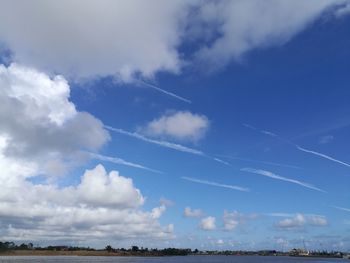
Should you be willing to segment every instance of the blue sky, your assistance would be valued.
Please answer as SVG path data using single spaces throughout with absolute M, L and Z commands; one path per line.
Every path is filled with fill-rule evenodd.
M 0 115 L 0 164 L 4 191 L 0 195 L 0 233 L 3 238 L 18 241 L 34 241 L 41 244 L 64 243 L 102 247 L 108 242 L 115 247 L 137 245 L 160 247 L 172 246 L 205 249 L 274 249 L 285 250 L 306 245 L 309 249 L 350 250 L 350 214 L 349 174 L 350 164 L 348 145 L 350 127 L 349 112 L 349 51 L 350 5 L 349 1 L 314 1 L 299 3 L 284 1 L 267 1 L 263 4 L 252 0 L 244 3 L 240 1 L 201 1 L 168 3 L 104 2 L 109 7 L 105 22 L 101 17 L 104 7 L 96 1 L 78 10 L 69 2 L 55 3 L 42 7 L 39 1 L 28 1 L 28 13 L 23 14 L 16 1 L 4 1 L 4 11 L 0 11 L 1 66 L 0 71 L 1 100 Z M 27 35 L 23 30 L 25 24 L 33 34 Z M 63 13 L 67 13 L 68 21 L 60 21 Z M 24 15 L 16 22 L 11 18 L 17 15 Z M 37 11 L 44 14 L 35 19 Z M 99 21 L 89 25 L 92 18 Z

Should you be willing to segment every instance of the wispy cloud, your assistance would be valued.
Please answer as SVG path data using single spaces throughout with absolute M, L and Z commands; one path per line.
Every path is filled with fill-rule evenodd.
M 94 153 L 88 153 L 91 158 L 103 161 L 105 161 L 113 163 L 127 166 L 145 170 L 156 173 L 161 173 L 163 172 L 153 169 L 149 168 L 145 166 L 131 162 L 125 160 L 117 157 L 112 157 L 98 154 Z
M 349 212 L 350 212 L 350 208 L 339 207 L 337 206 L 333 206 L 333 208 L 344 211 Z
M 248 192 L 250 191 L 250 189 L 239 186 L 224 184 L 219 183 L 210 181 L 204 180 L 199 179 L 190 177 L 180 177 L 183 179 L 192 182 L 202 184 L 219 187 L 225 188 L 233 190 Z
M 252 173 L 260 175 L 271 178 L 277 180 L 285 181 L 291 183 L 299 185 L 303 187 L 307 188 L 321 192 L 324 192 L 325 194 L 325 191 L 321 189 L 316 187 L 311 184 L 293 179 L 288 178 L 281 176 L 280 176 L 269 171 L 251 168 L 242 168 L 241 171 Z
M 285 139 L 278 135 L 272 132 L 264 130 L 260 130 L 256 128 L 253 126 L 246 124 L 242 124 L 246 127 L 254 130 L 261 133 L 269 136 L 274 137 L 284 142 L 294 146 L 295 147 L 300 151 L 314 155 L 328 160 L 345 166 L 350 168 L 350 164 L 339 160 L 335 158 L 325 154 L 315 151 L 307 149 L 296 144 L 290 141 Z
M 264 161 L 256 160 L 245 158 L 236 157 L 224 155 L 219 155 L 221 156 L 229 159 L 242 161 L 249 162 L 258 163 L 263 164 L 276 166 L 281 167 L 297 169 L 301 169 L 301 167 L 296 166 L 292 165 L 279 163 Z
M 160 92 L 167 95 L 182 101 L 190 104 L 193 102 L 190 100 L 173 93 L 160 88 L 152 84 L 144 82 L 145 81 L 140 81 L 141 84 L 148 87 L 158 91 L 159 92 Z

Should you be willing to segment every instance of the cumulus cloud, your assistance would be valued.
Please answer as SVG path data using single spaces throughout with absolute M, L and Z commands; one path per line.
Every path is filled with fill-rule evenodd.
M 191 209 L 191 207 L 186 207 L 184 210 L 184 214 L 183 212 L 184 217 L 190 217 L 195 218 L 202 217 L 204 214 L 202 210 L 198 209 Z
M 104 128 L 102 122 L 88 113 L 77 111 L 74 104 L 69 100 L 70 88 L 66 80 L 61 76 L 51 77 L 34 69 L 15 64 L 8 66 L 0 65 L 0 123 L 0 135 L 3 139 L 3 153 L 8 157 L 27 161 L 36 162 L 41 173 L 57 173 L 64 172 L 66 160 L 74 157 L 77 161 L 81 156 L 80 152 L 86 150 L 96 151 L 109 140 L 109 134 Z
M 0 65 L 0 179 L 1 183 L 0 198 L 0 235 L 6 240 L 37 240 L 38 242 L 64 240 L 77 242 L 89 240 L 98 240 L 103 243 L 107 240 L 136 238 L 160 238 L 172 236 L 173 226 L 161 226 L 158 220 L 165 210 L 165 206 L 156 207 L 150 212 L 140 210 L 146 199 L 134 185 L 132 179 L 122 176 L 116 171 L 107 173 L 103 166 L 99 165 L 85 172 L 77 185 L 60 187 L 48 180 L 39 184 L 35 178 L 40 175 L 49 176 L 56 173 L 66 174 L 72 162 L 79 163 L 80 158 L 86 158 L 85 151 L 97 151 L 110 137 L 100 121 L 88 113 L 77 111 L 75 106 L 69 99 L 70 88 L 66 80 L 59 75 L 52 78 L 31 68 L 13 64 L 8 67 Z
M 210 216 L 205 218 L 204 218 L 201 220 L 199 225 L 200 229 L 207 231 L 215 230 L 216 228 L 216 221 L 215 217 Z
M 249 220 L 255 219 L 258 216 L 254 214 L 244 214 L 237 211 L 229 212 L 225 210 L 224 212 L 223 219 L 224 226 L 224 230 L 228 230 L 228 231 L 236 229 L 238 226 L 244 224 Z
M 284 219 L 280 221 L 276 224 L 277 227 L 283 229 L 292 229 L 301 228 L 308 225 L 313 226 L 324 226 L 328 225 L 328 222 L 325 216 L 317 215 L 306 215 L 298 213 L 292 217 Z
M 117 206 L 136 207 L 144 203 L 144 199 L 139 190 L 134 188 L 133 184 L 131 179 L 119 176 L 118 172 L 114 171 L 107 175 L 105 170 L 102 165 L 98 165 L 95 169 L 85 172 L 84 176 L 82 177 L 81 182 L 77 189 L 80 197 L 89 204 Z
M 145 127 L 141 129 L 144 133 L 150 136 L 157 137 L 169 137 L 174 139 L 181 140 L 196 141 L 202 138 L 205 134 L 209 127 L 209 121 L 207 117 L 203 115 L 195 114 L 188 111 L 179 111 L 165 114 L 159 118 L 153 120 L 149 123 Z
M 160 238 L 171 237 L 173 225 L 162 227 L 157 220 L 165 210 L 165 206 L 156 207 L 151 212 L 145 212 L 140 209 L 145 200 L 139 189 L 135 188 L 131 179 L 119 175 L 117 171 L 107 173 L 102 165 L 97 165 L 94 169 L 85 171 L 78 185 L 59 188 L 53 185 L 34 184 L 20 177 L 20 170 L 10 176 L 17 178 L 16 181 L 4 180 L 7 178 L 1 178 L 3 182 L 0 197 L 0 216 L 1 220 L 0 231 L 2 238 L 14 240 L 27 240 L 48 241 L 64 239 L 74 241 L 98 240 L 103 243 L 107 240 L 135 238 Z
M 124 1 L 101 0 L 97 1 L 54 1 L 36 0 L 24 3 L 17 0 L 4 0 L 0 12 L 0 40 L 12 51 L 12 60 L 46 70 L 77 78 L 87 78 L 112 75 L 123 81 L 131 81 L 134 77 L 151 78 L 159 71 L 177 73 L 194 58 L 206 67 L 220 67 L 235 59 L 240 59 L 242 55 L 253 49 L 283 44 L 300 32 L 333 6 L 338 6 L 335 11 L 338 16 L 348 14 L 348 6 L 340 6 L 346 0 L 317 0 L 301 1 L 277 0 L 213 1 L 209 0 L 199 1 L 168 1 L 154 0 L 145 2 L 136 0 Z M 180 54 L 180 46 L 192 41 L 199 41 L 196 49 L 188 54 Z

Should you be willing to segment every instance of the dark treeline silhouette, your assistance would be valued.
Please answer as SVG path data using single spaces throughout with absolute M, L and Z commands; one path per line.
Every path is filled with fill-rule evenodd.
M 15 250 L 26 250 L 33 249 L 33 245 L 32 243 L 28 243 L 28 244 L 23 243 L 19 245 L 17 245 L 13 242 L 9 242 L 7 241 L 5 242 L 0 242 L 0 251 Z
M 129 249 L 121 248 L 115 248 L 111 247 L 113 246 L 107 245 L 105 249 L 107 251 L 110 253 L 115 253 L 127 255 L 129 254 L 133 255 L 148 256 L 183 256 L 188 255 L 193 253 L 195 252 L 190 249 L 169 248 L 160 249 L 154 248 L 155 249 L 143 248 L 144 247 L 139 248 L 138 246 L 133 246 Z
M 96 249 L 88 247 L 68 246 L 52 246 L 52 245 L 44 247 L 38 246 L 34 246 L 33 243 L 27 243 L 17 244 L 8 241 L 6 242 L 0 242 L 0 253 L 14 253 L 17 251 L 29 251 L 35 254 L 41 253 L 46 251 L 50 253 L 59 254 L 75 253 L 77 255 L 95 255 L 118 256 L 175 256 L 198 255 L 238 255 L 242 256 L 246 255 L 271 256 L 287 256 L 320 257 L 326 257 L 339 258 L 343 257 L 348 258 L 350 254 L 337 251 L 308 251 L 301 249 L 293 249 L 287 252 L 283 252 L 274 250 L 245 251 L 243 250 L 214 250 L 200 251 L 197 249 L 165 248 L 163 249 L 139 247 L 134 245 L 129 248 L 114 248 L 110 245 L 108 245 L 103 249 Z

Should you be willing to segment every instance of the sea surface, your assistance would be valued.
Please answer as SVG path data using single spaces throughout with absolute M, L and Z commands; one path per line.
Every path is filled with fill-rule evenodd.
M 160 257 L 90 257 L 68 256 L 51 256 L 47 257 L 43 256 L 0 256 L 0 263 L 76 263 L 80 263 L 84 262 L 91 263 L 101 263 L 99 262 L 108 263 L 139 263 L 143 262 L 148 263 L 175 263 L 179 262 L 184 263 L 235 263 L 286 263 L 317 263 L 350 262 L 348 259 L 336 259 L 314 258 L 283 257 L 272 257 L 250 256 L 192 256 Z

